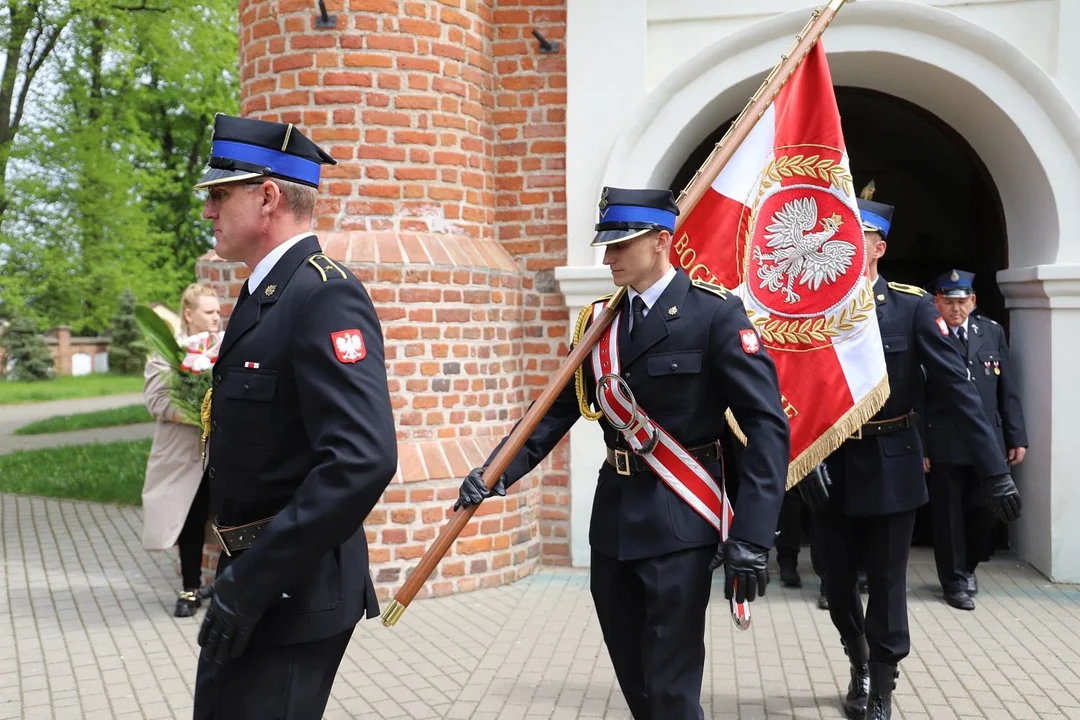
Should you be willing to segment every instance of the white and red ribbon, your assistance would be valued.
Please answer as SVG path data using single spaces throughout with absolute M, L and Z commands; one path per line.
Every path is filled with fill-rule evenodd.
M 721 480 L 719 485 L 706 469 L 684 447 L 650 418 L 639 405 L 635 410 L 634 404 L 617 383 L 597 383 L 597 399 L 601 409 L 614 426 L 627 428 L 620 431 L 633 451 L 640 452 L 653 435 L 658 440 L 650 452 L 639 455 L 665 484 L 720 533 L 721 543 L 727 540 L 734 513 Z M 591 358 L 594 375 L 598 381 L 606 375 L 620 376 L 621 370 L 618 345 L 619 327 L 622 317 L 619 313 L 592 350 Z M 734 598 L 730 601 L 733 620 L 743 630 L 751 623 L 749 602 L 736 603 Z M 606 300 L 593 305 L 593 319 L 606 307 Z

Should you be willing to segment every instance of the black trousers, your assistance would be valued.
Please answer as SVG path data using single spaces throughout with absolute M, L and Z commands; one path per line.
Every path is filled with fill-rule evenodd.
M 634 561 L 619 561 L 593 551 L 591 565 L 591 589 L 602 631 L 620 686 L 635 720 L 702 720 L 704 715 L 700 700 L 705 655 L 704 634 L 712 577 L 708 567 L 716 548 L 708 547 L 687 550 L 658 557 Z
M 192 502 L 177 541 L 181 566 L 182 583 L 185 590 L 193 590 L 201 587 L 201 572 L 205 534 L 205 528 L 209 511 L 209 495 L 208 482 L 204 476 Z
M 284 720 L 320 720 L 326 706 L 338 668 L 352 634 L 351 630 L 326 639 L 306 643 L 267 648 L 250 648 L 240 657 L 218 665 L 199 656 L 194 701 L 194 720 L 238 720 L 272 718 Z
M 825 571 L 825 586 L 831 618 L 842 639 L 849 640 L 865 634 L 869 645 L 871 661 L 896 665 L 910 653 L 910 641 L 906 599 L 906 573 L 915 517 L 915 510 L 885 516 L 853 517 L 829 511 L 819 512 L 815 518 L 813 542 L 819 545 Z M 860 568 L 865 568 L 869 595 L 865 616 L 858 587 L 857 575 Z
M 931 463 L 929 482 L 935 557 L 939 580 L 945 593 L 967 590 L 967 573 L 973 573 L 980 562 L 988 558 L 992 550 L 992 534 L 994 517 L 980 494 L 980 482 L 971 466 Z
M 781 566 L 789 564 L 793 566 L 797 564 L 798 555 L 801 548 L 804 505 L 797 489 L 792 489 L 785 493 L 778 521 L 778 534 L 775 541 L 778 562 Z M 820 578 L 824 578 L 821 558 L 816 543 L 810 542 L 810 556 L 812 569 Z M 812 513 L 809 518 L 811 526 L 813 519 Z M 813 533 L 811 529 L 810 535 L 812 540 Z

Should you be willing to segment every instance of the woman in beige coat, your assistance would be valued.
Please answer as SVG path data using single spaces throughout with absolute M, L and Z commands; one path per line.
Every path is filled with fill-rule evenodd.
M 152 356 L 146 365 L 144 373 L 144 404 L 157 424 L 146 471 L 142 500 L 144 510 L 143 547 L 149 550 L 166 550 L 178 544 L 183 587 L 178 596 L 174 613 L 178 617 L 193 616 L 200 605 L 201 571 L 205 528 L 209 507 L 208 489 L 203 477 L 201 454 L 201 430 L 182 421 L 169 396 L 169 367 L 163 359 Z M 180 339 L 201 332 L 218 332 L 220 328 L 220 307 L 214 289 L 193 283 L 185 289 L 181 300 Z

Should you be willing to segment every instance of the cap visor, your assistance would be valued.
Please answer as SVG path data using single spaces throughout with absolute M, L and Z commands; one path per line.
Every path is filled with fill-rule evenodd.
M 969 289 L 950 289 L 948 290 L 943 290 L 939 291 L 939 294 L 945 297 L 956 298 L 966 298 L 970 297 L 975 293 Z
M 605 230 L 597 233 L 590 245 L 594 247 L 603 246 L 614 244 L 632 239 L 653 231 L 655 228 L 647 228 L 643 229 Z
M 263 176 L 259 173 L 235 170 L 228 170 L 215 168 L 211 168 L 206 173 L 194 187 L 195 190 L 207 188 L 211 186 L 246 180 Z

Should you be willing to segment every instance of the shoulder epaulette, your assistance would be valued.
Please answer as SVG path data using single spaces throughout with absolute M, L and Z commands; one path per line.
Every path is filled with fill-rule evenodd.
M 994 325 L 1001 326 L 998 322 L 989 317 L 981 315 L 974 316 L 979 320 L 987 322 Z
M 888 282 L 888 287 L 896 291 L 918 296 L 923 296 L 927 294 L 927 291 L 920 287 L 896 282 Z
M 714 294 L 726 300 L 729 296 L 729 290 L 721 285 L 694 279 L 692 283 L 694 286 Z
M 308 262 L 318 271 L 323 282 L 325 282 L 329 279 L 339 277 L 343 279 L 348 278 L 344 269 L 334 261 L 324 254 L 319 253 L 313 255 L 308 258 Z

